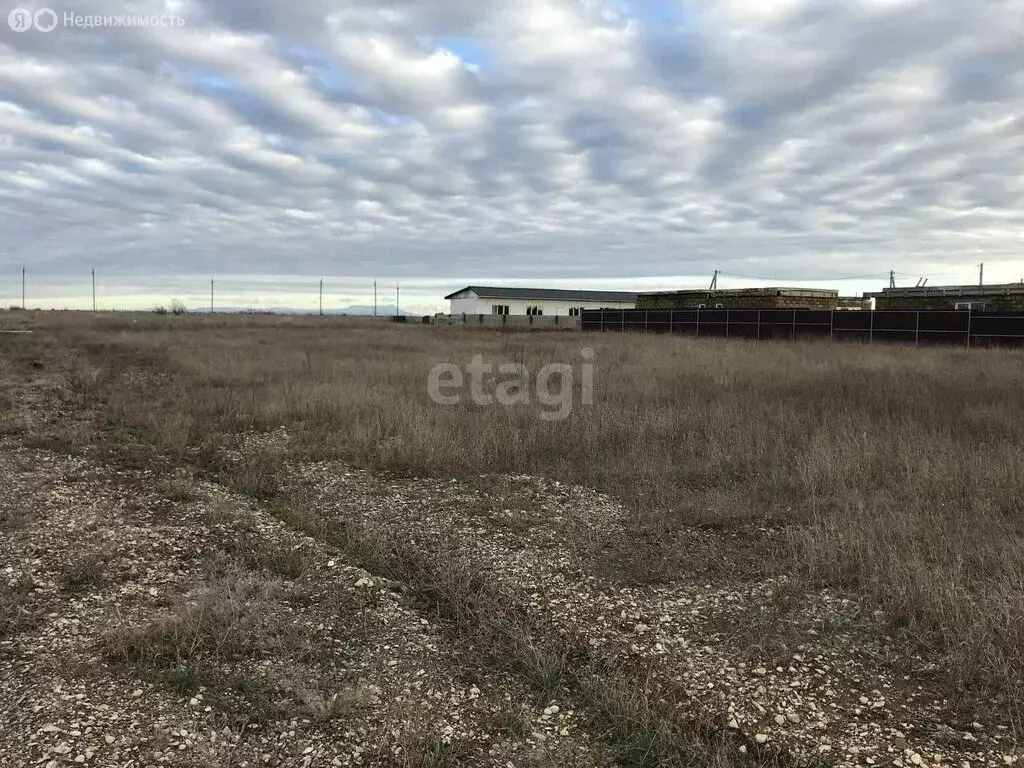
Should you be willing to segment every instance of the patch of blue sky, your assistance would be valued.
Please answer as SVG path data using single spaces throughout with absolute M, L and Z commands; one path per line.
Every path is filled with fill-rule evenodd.
M 238 113 L 254 126 L 270 134 L 288 135 L 294 133 L 304 134 L 308 130 L 308 126 L 284 113 L 258 96 L 253 95 L 246 86 L 230 78 L 214 72 L 190 71 L 185 74 L 194 84 L 196 89 Z
M 437 45 L 449 51 L 458 57 L 463 62 L 483 70 L 493 67 L 494 59 L 490 51 L 479 41 L 471 37 L 461 36 L 443 36 L 437 40 Z
M 768 127 L 776 116 L 775 110 L 756 103 L 738 103 L 730 106 L 727 112 L 727 121 L 732 125 L 742 130 L 756 132 L 761 131 Z
M 56 110 L 43 110 L 48 122 L 53 125 L 68 127 L 77 127 L 84 124 L 79 116 Z
M 118 159 L 114 164 L 118 169 L 124 172 L 135 176 L 151 174 L 155 171 L 152 167 L 130 159 Z
M 326 90 L 331 91 L 343 90 L 347 86 L 348 81 L 343 70 L 335 59 L 325 52 L 299 44 L 295 44 L 284 47 L 285 55 L 297 66 L 312 71 L 320 85 Z
M 653 26 L 677 26 L 685 24 L 688 16 L 684 0 L 611 0 L 611 7 L 622 15 L 640 20 L 646 24 Z
M 1006 69 L 995 62 L 980 58 L 970 58 L 954 64 L 949 73 L 949 86 L 956 97 L 966 100 L 995 100 L 1007 92 Z
M 374 105 L 367 105 L 369 111 L 381 125 L 393 128 L 404 128 L 413 127 L 421 125 L 420 121 L 412 117 L 388 110 L 382 108 Z
M 200 89 L 219 93 L 237 90 L 236 86 L 229 78 L 213 73 L 204 73 L 193 73 L 189 76 L 192 80 Z
M 253 95 L 245 90 L 232 88 L 217 94 L 220 103 L 239 114 L 252 126 L 267 134 L 304 136 L 308 134 L 310 129 L 309 125 L 261 98 Z

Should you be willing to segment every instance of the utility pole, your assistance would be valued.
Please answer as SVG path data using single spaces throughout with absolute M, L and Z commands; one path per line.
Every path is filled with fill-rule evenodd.
M 319 314 L 322 318 L 323 314 L 323 279 L 320 280 L 319 305 Z
M 979 265 L 979 287 L 983 287 L 984 262 Z
M 210 313 L 212 314 L 214 311 L 214 280 L 211 276 L 210 287 Z
M 92 306 L 94 314 L 97 310 L 96 299 L 96 279 L 95 270 L 93 267 L 92 272 Z
M 374 284 L 374 316 L 377 317 L 377 282 L 375 279 Z
M 26 270 L 23 265 L 22 272 L 22 300 L 21 305 L 23 310 L 26 309 L 26 298 L 25 300 L 26 293 L 25 289 L 26 279 Z
M 400 286 L 396 283 L 396 317 L 400 315 Z
M 719 272 L 719 270 L 715 269 L 713 277 L 709 289 L 711 291 L 717 290 L 717 283 Z

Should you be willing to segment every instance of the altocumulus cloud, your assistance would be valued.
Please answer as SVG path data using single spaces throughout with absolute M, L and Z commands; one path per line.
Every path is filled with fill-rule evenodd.
M 95 267 L 140 302 L 170 290 L 202 292 L 197 275 L 331 275 L 348 280 L 424 281 L 419 303 L 467 280 L 529 279 L 631 285 L 660 276 L 703 274 L 712 270 L 796 280 L 897 271 L 968 277 L 979 260 L 995 280 L 1024 277 L 1024 0 L 343 0 L 140 0 L 129 5 L 111 0 L 50 1 L 58 16 L 174 15 L 183 25 L 14 31 L 0 23 L 0 294 L 14 296 L 10 278 L 26 263 L 42 293 L 73 304 L 68 279 Z M 37 0 L 7 0 L 0 19 L 17 6 L 36 12 Z M 295 296 L 258 299 L 294 304 Z

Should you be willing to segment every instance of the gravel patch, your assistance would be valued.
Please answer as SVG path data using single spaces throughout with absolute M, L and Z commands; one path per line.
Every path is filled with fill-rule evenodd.
M 709 714 L 759 744 L 777 744 L 801 762 L 819 760 L 838 765 L 1016 765 L 1023 755 L 1017 739 L 995 703 L 984 712 L 965 712 L 942 685 L 934 664 L 864 620 L 872 615 L 852 597 L 821 589 L 789 597 L 787 579 L 756 580 L 689 577 L 660 584 L 621 586 L 595 568 L 609 539 L 629 536 L 628 513 L 611 499 L 590 490 L 532 477 L 483 477 L 476 483 L 419 479 L 398 480 L 327 462 L 289 466 L 290 488 L 328 516 L 432 545 L 452 544 L 484 565 L 495 581 L 512 594 L 542 628 L 556 636 L 587 645 L 626 668 L 643 669 L 653 689 L 681 688 L 695 711 Z M 785 637 L 754 644 L 736 642 L 762 626 L 785 627 Z M 708 532 L 683 531 L 698 552 L 708 550 Z M 784 599 L 789 602 L 783 623 L 764 621 Z
M 313 766 L 430 764 L 517 765 L 600 765 L 605 762 L 578 715 L 551 702 L 535 700 L 515 679 L 479 667 L 441 634 L 431 617 L 420 615 L 397 586 L 355 566 L 341 553 L 292 530 L 248 500 L 209 483 L 161 477 L 142 470 L 121 470 L 8 442 L 0 443 L 0 481 L 29 513 L 0 540 L 0 573 L 8 590 L 30 585 L 17 599 L 27 618 L 0 638 L 0 766 L 287 765 Z M 143 633 L 195 605 L 213 590 L 225 572 L 267 588 L 257 603 L 261 624 L 278 628 L 272 642 L 250 630 L 238 658 L 207 658 L 198 681 L 178 680 L 193 659 L 174 664 L 163 658 L 134 662 L 106 654 L 111 633 Z

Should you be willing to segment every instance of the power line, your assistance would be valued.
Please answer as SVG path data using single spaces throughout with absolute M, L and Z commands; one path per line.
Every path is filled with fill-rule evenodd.
M 915 273 L 905 273 L 897 271 L 893 274 L 903 277 L 927 277 L 931 279 L 938 278 L 946 278 L 955 279 L 959 277 L 959 275 L 947 273 L 943 274 Z

